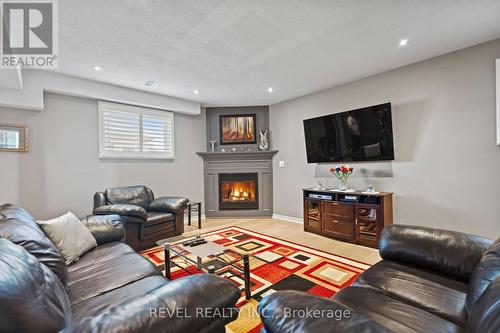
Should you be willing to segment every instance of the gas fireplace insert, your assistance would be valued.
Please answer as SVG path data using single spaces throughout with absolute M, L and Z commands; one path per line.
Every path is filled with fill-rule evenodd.
M 254 210 L 259 209 L 258 200 L 258 173 L 221 173 L 219 176 L 219 210 Z

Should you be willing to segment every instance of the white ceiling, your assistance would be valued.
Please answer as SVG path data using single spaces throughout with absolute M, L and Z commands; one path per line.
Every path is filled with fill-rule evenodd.
M 209 105 L 259 105 L 272 104 L 357 79 L 500 37 L 500 0 L 367 0 L 363 1 L 305 0 L 265 0 L 261 1 L 227 0 L 59 0 L 60 59 L 58 72 L 196 101 Z M 400 38 L 409 38 L 408 47 L 398 48 Z M 156 82 L 151 88 L 143 86 L 148 79 Z M 91 69 L 95 63 L 104 69 L 98 72 Z M 271 85 L 275 91 L 270 95 L 267 90 Z

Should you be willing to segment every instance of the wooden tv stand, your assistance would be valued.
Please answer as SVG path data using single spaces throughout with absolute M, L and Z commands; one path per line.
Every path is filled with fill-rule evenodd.
M 380 233 L 385 225 L 392 224 L 392 193 L 388 192 L 382 192 L 370 194 L 362 192 L 340 192 L 310 188 L 308 189 L 303 189 L 304 205 L 304 230 L 337 239 L 366 246 L 377 248 L 380 237 Z

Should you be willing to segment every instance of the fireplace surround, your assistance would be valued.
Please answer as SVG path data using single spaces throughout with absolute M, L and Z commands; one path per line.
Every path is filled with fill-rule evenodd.
M 205 217 L 231 217 L 272 216 L 273 194 L 273 177 L 272 158 L 278 151 L 256 151 L 220 152 L 198 152 L 197 154 L 204 159 Z

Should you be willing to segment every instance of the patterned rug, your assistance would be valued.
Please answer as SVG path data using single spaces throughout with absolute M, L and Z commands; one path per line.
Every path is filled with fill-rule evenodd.
M 250 254 L 251 286 L 252 299 L 246 301 L 243 293 L 237 304 L 240 310 L 238 319 L 226 326 L 226 332 L 260 332 L 261 324 L 257 311 L 258 302 L 264 297 L 273 293 L 278 290 L 298 290 L 326 297 L 330 297 L 342 288 L 351 285 L 361 273 L 371 266 L 364 263 L 311 248 L 239 227 L 232 226 L 220 230 L 204 233 L 203 237 L 238 252 Z M 163 248 L 156 247 L 140 253 L 163 271 L 164 257 Z M 185 276 L 189 273 L 175 266 L 171 271 L 173 279 Z M 242 289 L 243 280 L 236 277 L 231 280 Z M 195 266 L 187 267 L 183 266 L 193 273 L 200 273 Z M 174 258 L 175 262 L 182 265 L 183 262 Z

